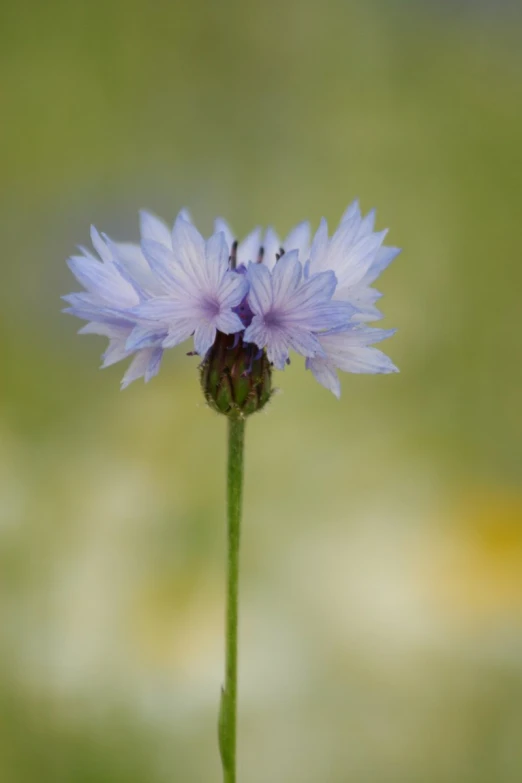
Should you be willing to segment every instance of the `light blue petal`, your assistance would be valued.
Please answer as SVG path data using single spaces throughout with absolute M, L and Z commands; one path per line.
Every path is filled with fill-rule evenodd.
M 271 308 L 273 304 L 273 300 L 272 281 L 270 272 L 264 264 L 250 264 L 247 272 L 250 285 L 250 290 L 248 296 L 248 300 L 253 313 L 260 315 L 267 313 Z
M 149 212 L 142 210 L 140 212 L 140 232 L 142 240 L 150 240 L 158 243 L 170 249 L 172 246 L 171 232 L 165 223 L 161 219 Z
M 145 301 L 135 308 L 132 312 L 136 320 L 145 321 L 157 321 L 167 323 L 172 319 L 179 316 L 179 308 L 177 302 L 168 297 L 157 297 Z
M 158 374 L 160 367 L 163 354 L 163 349 L 159 347 L 152 351 L 147 368 L 145 372 L 144 380 L 147 383 L 154 377 Z
M 214 223 L 214 232 L 221 232 L 224 234 L 229 253 L 235 238 L 234 234 L 228 224 L 225 220 L 221 218 L 217 218 Z
M 290 231 L 283 244 L 283 247 L 286 253 L 293 250 L 297 250 L 298 252 L 299 261 L 303 264 L 308 260 L 310 253 L 310 225 L 308 221 L 303 221 Z
M 341 218 L 341 223 L 348 221 L 352 221 L 354 218 L 359 219 L 361 218 L 361 214 L 359 200 L 355 199 L 349 206 Z
M 213 344 L 215 340 L 217 332 L 216 327 L 213 323 L 200 323 L 197 327 L 194 334 L 194 343 L 195 351 L 201 356 L 205 356 L 208 351 Z
M 322 218 L 318 229 L 314 237 L 310 253 L 310 260 L 312 269 L 320 270 L 326 258 L 328 246 L 328 225 L 324 217 Z
M 284 334 L 274 327 L 274 329 L 268 328 L 266 350 L 269 361 L 271 361 L 277 369 L 284 370 L 289 356 L 289 345 Z
M 377 349 L 368 347 L 356 347 L 342 358 L 337 365 L 342 371 L 353 373 L 384 374 L 395 373 L 399 372 L 398 368 L 394 365 L 390 358 Z
M 129 384 L 145 375 L 148 369 L 151 360 L 152 352 L 156 349 L 145 349 L 138 352 L 131 363 L 121 382 L 121 390 L 127 388 Z
M 374 261 L 373 261 L 364 277 L 360 282 L 364 285 L 371 285 L 387 267 L 399 254 L 402 250 L 400 248 L 392 247 L 381 247 L 378 251 Z
M 257 260 L 261 243 L 261 229 L 257 227 L 241 242 L 239 244 L 237 253 L 238 263 L 247 266 L 249 262 L 256 262 Z
M 272 227 L 269 227 L 266 232 L 263 241 L 264 255 L 262 263 L 270 269 L 272 269 L 276 263 L 276 255 L 280 252 L 281 246 L 281 242 L 278 236 Z
M 253 343 L 262 349 L 267 345 L 268 333 L 264 323 L 263 317 L 255 315 L 249 327 L 245 331 L 243 338 L 245 343 Z
M 91 225 L 90 233 L 91 239 L 93 246 L 96 250 L 101 259 L 105 262 L 111 262 L 111 254 L 94 225 Z
M 125 346 L 127 350 L 132 351 L 151 347 L 151 346 L 160 344 L 165 338 L 167 334 L 167 330 L 164 328 L 160 328 L 156 325 L 153 327 L 149 327 L 138 325 L 131 332 L 126 341 Z
M 329 301 L 334 293 L 337 285 L 337 280 L 335 274 L 331 271 L 316 274 L 309 278 L 291 297 L 291 305 L 292 309 L 298 309 L 304 312 L 309 308 L 322 304 Z
M 194 321 L 190 319 L 180 319 L 169 326 L 169 330 L 167 336 L 162 343 L 162 348 L 171 348 L 183 342 L 187 339 L 194 333 L 195 329 Z
M 173 252 L 177 260 L 181 265 L 187 276 L 200 291 L 204 290 L 206 282 L 206 275 L 204 266 L 205 254 L 205 241 L 194 225 L 190 223 L 178 216 L 174 225 L 172 236 L 172 244 Z
M 208 293 L 218 299 L 220 285 L 228 269 L 229 249 L 226 242 L 224 232 L 219 232 L 214 234 L 206 241 L 205 252 L 205 263 L 206 271 L 209 287 Z
M 243 330 L 244 326 L 241 320 L 237 314 L 229 310 L 221 313 L 219 315 L 216 319 L 215 325 L 219 331 L 225 334 L 231 334 L 239 332 Z
M 185 273 L 171 250 L 165 246 L 155 241 L 149 240 L 145 240 L 142 244 L 142 249 L 145 257 L 149 263 L 154 274 L 167 293 L 180 297 L 184 294 L 191 296 L 197 295 L 199 292 L 198 286 Z
M 325 356 L 325 353 L 317 337 L 309 332 L 299 329 L 286 329 L 285 336 L 289 346 L 291 349 L 305 357 L 313 357 L 318 355 Z
M 249 287 L 249 283 L 245 274 L 241 275 L 235 272 L 227 272 L 220 286 L 219 293 L 217 298 L 222 309 L 235 307 L 238 306 L 247 294 Z
M 322 359 L 306 359 L 306 368 L 311 370 L 316 380 L 327 389 L 329 390 L 339 399 L 341 395 L 341 385 L 340 380 L 334 367 Z
M 273 308 L 279 310 L 284 308 L 294 294 L 299 285 L 302 275 L 302 266 L 298 259 L 298 252 L 294 250 L 284 255 L 276 264 L 272 272 Z

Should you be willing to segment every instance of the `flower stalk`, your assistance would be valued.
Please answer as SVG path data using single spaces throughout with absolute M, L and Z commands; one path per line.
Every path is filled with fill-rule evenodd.
M 226 592 L 226 633 L 225 656 L 225 682 L 221 692 L 221 698 L 219 718 L 219 744 L 222 762 L 224 783 L 236 783 L 237 705 L 238 657 L 238 604 L 240 531 L 244 462 L 244 437 L 246 420 L 241 415 L 228 417 L 228 457 L 227 480 L 227 569 Z

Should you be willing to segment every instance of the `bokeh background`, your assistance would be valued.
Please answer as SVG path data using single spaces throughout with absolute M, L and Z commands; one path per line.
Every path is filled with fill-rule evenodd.
M 220 780 L 215 720 L 223 665 L 225 423 L 201 402 L 195 359 L 172 350 L 157 380 L 118 391 L 123 366 L 97 371 L 103 339 L 75 336 L 80 323 L 60 313 L 60 295 L 78 289 L 64 262 L 94 223 L 117 239 L 138 239 L 137 209 L 145 206 L 171 221 L 185 205 L 205 233 L 216 215 L 225 215 L 241 237 L 256 224 L 275 224 L 281 235 L 302 218 L 335 222 L 356 195 L 365 210 L 378 207 L 378 228 L 390 226 L 389 242 L 405 249 L 381 280 L 385 325 L 399 328 L 385 348 L 402 370 L 398 376 L 345 376 L 340 403 L 316 383 L 298 360 L 276 379 L 281 391 L 269 409 L 249 422 L 242 570 L 240 778 L 244 783 L 514 783 L 522 780 L 522 429 L 521 398 L 522 20 L 520 5 L 503 2 L 314 2 L 139 2 L 132 0 L 2 3 L 0 18 L 1 391 L 0 400 L 0 777 L 2 783 L 200 783 Z

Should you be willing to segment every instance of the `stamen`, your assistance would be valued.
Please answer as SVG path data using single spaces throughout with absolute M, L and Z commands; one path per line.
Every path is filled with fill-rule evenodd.
M 265 250 L 263 246 L 260 246 L 258 254 L 257 261 L 258 264 L 262 263 L 264 256 Z
M 234 340 L 233 345 L 228 347 L 227 350 L 233 350 L 238 347 L 239 341 L 241 336 L 239 332 L 234 333 Z
M 238 242 L 239 241 L 235 240 L 234 241 L 231 248 L 231 254 L 229 258 L 229 261 L 231 269 L 236 269 L 237 263 L 237 254 Z
M 280 260 L 280 259 L 285 253 L 284 247 L 283 249 L 282 246 L 279 250 L 279 253 L 276 253 L 276 262 Z

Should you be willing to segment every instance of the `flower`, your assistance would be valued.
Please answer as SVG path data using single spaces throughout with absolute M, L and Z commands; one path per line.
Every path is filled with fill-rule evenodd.
M 179 215 L 172 233 L 172 249 L 154 240 L 143 240 L 142 250 L 163 289 L 161 295 L 146 300 L 133 309 L 138 324 L 126 344 L 131 348 L 142 345 L 150 336 L 153 340 L 158 330 L 168 332 L 162 343 L 163 348 L 173 347 L 194 335 L 194 351 L 204 357 L 214 342 L 218 331 L 224 334 L 232 334 L 243 329 L 242 321 L 232 308 L 239 306 L 247 292 L 248 286 L 245 277 L 229 269 L 229 252 L 224 236 L 221 232 L 215 233 L 206 242 L 191 223 Z
M 283 255 L 276 264 L 272 272 L 263 264 L 250 264 L 248 268 L 249 290 L 248 301 L 253 314 L 252 322 L 245 331 L 244 341 L 254 343 L 261 349 L 265 348 L 269 359 L 277 369 L 284 369 L 291 349 L 306 357 L 325 355 L 317 334 L 342 326 L 354 311 L 350 304 L 331 302 L 337 283 L 335 276 L 331 271 L 323 272 L 306 279 L 302 273 L 302 265 L 298 259 L 298 252 L 294 250 Z
M 245 415 L 261 408 L 270 397 L 270 365 L 282 370 L 290 360 L 290 350 L 302 355 L 317 381 L 340 396 L 338 369 L 354 373 L 388 373 L 398 371 L 389 358 L 371 346 L 392 335 L 395 331 L 369 328 L 365 323 L 383 317 L 375 305 L 380 295 L 371 285 L 400 250 L 382 246 L 387 231 L 374 232 L 375 212 L 362 216 L 357 200 L 346 211 L 331 238 L 323 218 L 311 244 L 309 222 L 301 222 L 282 243 L 273 229 L 255 229 L 239 244 L 224 219 L 216 219 L 212 235 L 204 240 L 185 211 L 179 214 L 171 231 L 165 223 L 147 211 L 140 214 L 141 245 L 115 243 L 92 228 L 91 237 L 101 261 L 87 251 L 68 260 L 70 268 L 87 291 L 64 297 L 70 306 L 66 311 L 90 322 L 80 332 L 106 335 L 110 339 L 102 367 L 135 354 L 121 386 L 144 375 L 146 381 L 158 372 L 163 351 L 194 337 L 194 352 L 202 358 L 201 373 L 205 394 L 216 409 L 231 415 Z

